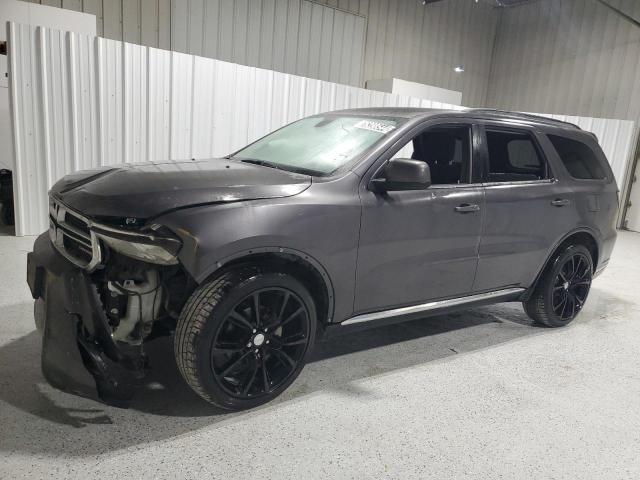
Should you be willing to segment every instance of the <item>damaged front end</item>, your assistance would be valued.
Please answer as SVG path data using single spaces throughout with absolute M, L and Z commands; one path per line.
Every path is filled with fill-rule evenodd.
M 173 233 L 158 225 L 132 229 L 118 228 L 89 220 L 52 198 L 50 202 L 50 230 L 36 240 L 33 251 L 28 256 L 27 280 L 36 303 L 36 323 L 43 329 L 42 369 L 47 381 L 56 388 L 123 407 L 127 406 L 144 377 L 147 364 L 143 343 L 159 332 L 170 332 L 193 281 L 178 264 L 177 255 L 182 243 Z

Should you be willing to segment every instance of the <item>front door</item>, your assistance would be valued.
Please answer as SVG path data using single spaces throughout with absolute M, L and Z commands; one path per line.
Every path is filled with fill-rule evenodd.
M 391 152 L 393 158 L 410 157 L 428 162 L 431 171 L 432 185 L 426 190 L 375 193 L 363 185 L 360 192 L 362 204 L 361 232 L 358 255 L 354 309 L 356 314 L 421 303 L 431 300 L 465 295 L 471 292 L 477 264 L 483 204 L 483 189 L 480 183 L 473 183 L 473 130 L 470 124 L 432 126 L 419 131 L 406 145 Z

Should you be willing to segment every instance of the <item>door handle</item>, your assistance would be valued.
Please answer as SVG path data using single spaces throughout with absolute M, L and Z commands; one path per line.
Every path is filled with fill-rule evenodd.
M 551 200 L 551 205 L 558 207 L 560 207 L 565 206 L 570 204 L 570 201 L 567 199 L 563 199 L 559 198 L 552 201 Z
M 455 211 L 461 213 L 466 213 L 479 211 L 480 209 L 479 205 L 475 204 L 471 204 L 465 203 L 455 207 Z

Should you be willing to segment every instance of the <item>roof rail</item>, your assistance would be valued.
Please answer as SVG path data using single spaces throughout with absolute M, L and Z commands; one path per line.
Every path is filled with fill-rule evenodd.
M 581 129 L 578 125 L 568 122 L 542 116 L 531 114 L 493 109 L 479 108 L 472 108 L 467 110 L 468 112 L 481 114 L 489 116 L 495 116 L 501 118 L 509 118 L 535 122 L 549 125 L 558 126 L 569 127 L 581 130 Z

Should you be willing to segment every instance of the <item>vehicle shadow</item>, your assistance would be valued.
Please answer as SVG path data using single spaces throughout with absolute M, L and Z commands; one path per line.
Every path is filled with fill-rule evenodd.
M 303 400 L 304 396 L 323 391 L 354 397 L 374 394 L 359 387 L 359 380 L 443 359 L 457 354 L 487 348 L 534 334 L 552 334 L 553 330 L 538 328 L 532 325 L 518 304 L 499 304 L 370 330 L 346 336 L 335 337 L 318 343 L 307 366 L 297 381 L 276 401 L 249 412 L 225 413 L 205 403 L 184 384 L 175 364 L 170 337 L 151 341 L 148 350 L 152 367 L 148 383 L 138 393 L 129 409 L 120 409 L 57 391 L 47 384 L 40 371 L 40 354 L 41 342 L 38 333 L 34 331 L 0 347 L 0 451 L 68 456 L 88 456 L 173 437 L 202 428 L 215 428 L 216 424 L 248 415 L 260 415 L 262 410 L 278 408 L 287 402 Z M 618 298 L 606 302 L 621 302 Z

